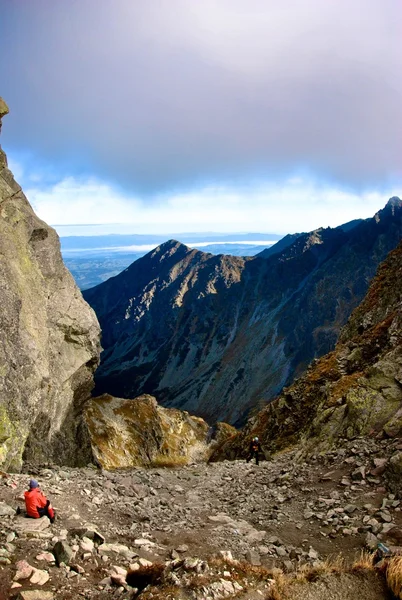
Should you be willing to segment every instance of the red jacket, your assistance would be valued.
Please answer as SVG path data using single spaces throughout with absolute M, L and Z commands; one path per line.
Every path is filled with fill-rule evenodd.
M 41 515 L 38 512 L 37 508 L 45 508 L 48 501 L 46 497 L 43 493 L 39 488 L 32 488 L 24 493 L 25 498 L 26 510 L 28 516 L 34 518 L 40 518 Z

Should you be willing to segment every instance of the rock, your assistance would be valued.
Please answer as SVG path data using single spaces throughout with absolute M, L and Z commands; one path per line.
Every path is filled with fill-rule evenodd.
M 396 452 L 390 459 L 386 467 L 385 472 L 385 477 L 387 481 L 389 489 L 395 494 L 401 495 L 402 491 L 402 452 Z
M 22 580 L 27 579 L 31 576 L 34 569 L 28 562 L 24 561 L 20 561 L 16 563 L 17 571 L 13 579 L 14 581 L 18 581 Z
M 259 554 L 254 550 L 248 550 L 246 554 L 246 559 L 254 566 L 260 566 L 261 564 L 261 560 Z
M 40 585 L 44 585 L 50 578 L 50 576 L 48 572 L 44 570 L 34 569 L 34 570 L 31 577 L 30 578 L 30 582 L 33 584 Z
M 105 543 L 98 547 L 98 553 L 103 556 L 108 555 L 118 554 L 130 560 L 137 555 L 137 554 L 126 546 L 122 544 L 107 544 Z
M 84 552 L 93 552 L 95 546 L 93 540 L 90 539 L 84 536 L 81 540 L 79 544 L 80 549 Z
M 194 461 L 206 461 L 212 453 L 207 441 L 209 425 L 202 419 L 176 409 L 164 408 L 159 406 L 155 398 L 146 394 L 129 400 L 113 397 L 107 393 L 86 403 L 85 417 L 97 461 L 106 469 L 139 466 L 159 466 L 175 464 L 179 465 L 188 464 Z
M 139 538 L 134 540 L 134 545 L 141 547 L 143 546 L 147 546 L 151 547 L 156 545 L 155 543 L 148 539 L 143 538 Z
M 366 467 L 363 466 L 359 467 L 352 472 L 351 476 L 353 480 L 358 481 L 364 480 L 366 475 L 365 468 Z
M 105 541 L 104 536 L 99 533 L 94 525 L 90 524 L 86 524 L 84 528 L 74 528 L 70 530 L 70 534 L 74 535 L 78 535 L 82 538 L 86 538 L 90 540 L 97 546 L 102 545 Z
M 16 512 L 15 509 L 8 505 L 4 502 L 0 502 L 0 517 L 7 516 L 15 516 Z
M 355 505 L 350 504 L 350 505 L 345 506 L 344 511 L 349 514 L 351 514 L 357 510 L 357 506 Z
M 9 109 L 5 101 L 0 96 L 0 122 L 2 118 L 9 113 Z
M 371 550 L 375 550 L 376 549 L 379 542 L 378 538 L 373 534 L 369 532 L 368 532 L 365 539 L 365 546 Z
M 20 591 L 17 600 L 54 600 L 55 598 L 54 594 L 50 591 L 38 590 L 23 590 L 25 591 Z
M 143 567 L 148 567 L 152 566 L 153 563 L 150 561 L 144 558 L 140 557 L 138 560 L 139 565 Z
M 59 566 L 63 563 L 68 565 L 74 556 L 74 553 L 71 547 L 64 541 L 58 541 L 55 545 L 53 549 L 53 553 L 55 557 L 56 564 Z
M 55 558 L 53 554 L 49 552 L 42 552 L 36 556 L 36 560 L 41 561 L 45 561 L 50 563 L 55 562 Z
M 45 516 L 41 518 L 36 519 L 32 519 L 20 516 L 15 519 L 14 525 L 14 529 L 21 535 L 29 537 L 35 537 L 36 533 L 40 537 L 50 526 L 50 520 Z M 52 537 L 52 534 L 49 536 Z
M 188 551 L 189 549 L 188 545 L 184 544 L 182 544 L 176 548 L 176 551 L 179 553 L 184 553 Z
M 0 267 L 0 395 L 2 402 L 0 409 L 0 466 L 7 470 L 19 471 L 22 465 L 22 457 L 32 464 L 51 460 L 55 464 L 84 465 L 92 460 L 92 452 L 82 417 L 82 407 L 90 397 L 93 384 L 93 374 L 99 361 L 100 345 L 100 330 L 95 314 L 85 301 L 61 257 L 59 239 L 55 230 L 38 218 L 8 168 L 4 153 L 0 150 L 0 255 L 2 259 Z M 5 102 L 0 100 L 0 115 L 8 111 Z

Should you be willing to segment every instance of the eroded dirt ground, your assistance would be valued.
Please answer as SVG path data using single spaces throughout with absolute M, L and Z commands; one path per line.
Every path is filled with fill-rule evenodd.
M 402 514 L 399 500 L 386 489 L 381 472 L 375 465 L 383 464 L 399 442 L 356 440 L 333 452 L 305 460 L 295 451 L 289 451 L 257 465 L 240 461 L 193 465 L 168 469 L 136 469 L 118 472 L 103 472 L 94 468 L 76 469 L 46 466 L 32 470 L 29 474 L 3 474 L 0 483 L 0 599 L 15 598 L 22 591 L 35 590 L 52 593 L 57 600 L 73 598 L 131 598 L 134 592 L 116 577 L 112 581 L 113 567 L 119 567 L 123 575 L 130 565 L 173 563 L 179 565 L 185 559 L 199 575 L 213 557 L 228 558 L 244 562 L 255 568 L 279 569 L 289 574 L 304 564 L 318 565 L 327 559 L 340 555 L 351 564 L 368 544 L 374 549 L 379 541 L 395 546 L 402 545 Z M 237 576 L 222 565 L 216 568 L 218 580 L 228 580 L 227 589 L 208 589 L 188 592 L 189 596 L 179 595 L 180 577 L 176 577 L 177 591 L 165 596 L 157 596 L 146 589 L 137 597 L 218 598 L 222 597 L 269 598 L 269 586 L 260 575 L 246 587 L 243 579 L 237 579 L 241 589 L 231 587 Z M 28 530 L 34 520 L 14 515 L 12 509 L 23 505 L 22 496 L 31 476 L 35 476 L 56 509 L 57 521 L 37 533 Z M 320 599 L 352 598 L 357 588 L 367 586 L 351 575 L 354 583 L 347 581 L 343 596 L 337 596 L 331 586 L 339 591 L 341 579 L 316 584 L 316 593 L 292 591 L 293 598 Z M 20 587 L 11 588 L 20 559 L 50 577 L 40 587 L 28 578 L 16 581 Z M 64 541 L 74 552 L 65 565 L 58 566 L 42 553 L 52 552 L 58 540 Z M 368 585 L 375 600 L 388 597 L 379 579 L 376 585 Z M 91 543 L 86 541 L 94 529 L 103 539 L 92 536 Z

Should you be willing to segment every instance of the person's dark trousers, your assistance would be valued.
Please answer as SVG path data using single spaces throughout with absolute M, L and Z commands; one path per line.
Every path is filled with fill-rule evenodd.
M 247 463 L 255 457 L 256 461 L 256 464 L 259 465 L 259 454 L 257 450 L 257 452 L 253 451 L 249 454 L 249 455 L 246 460 Z
M 54 512 L 51 508 L 50 512 L 49 509 L 50 502 L 48 499 L 46 506 L 42 508 L 39 508 L 37 509 L 40 516 L 40 517 L 47 516 L 53 524 L 54 520 Z

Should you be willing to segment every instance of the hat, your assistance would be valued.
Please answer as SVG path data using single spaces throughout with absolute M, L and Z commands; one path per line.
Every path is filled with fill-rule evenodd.
M 255 442 L 259 441 L 259 438 L 258 437 L 254 437 L 254 441 L 257 441 Z
M 33 479 L 31 479 L 29 485 L 29 486 L 31 489 L 39 487 L 39 484 L 37 480 Z

